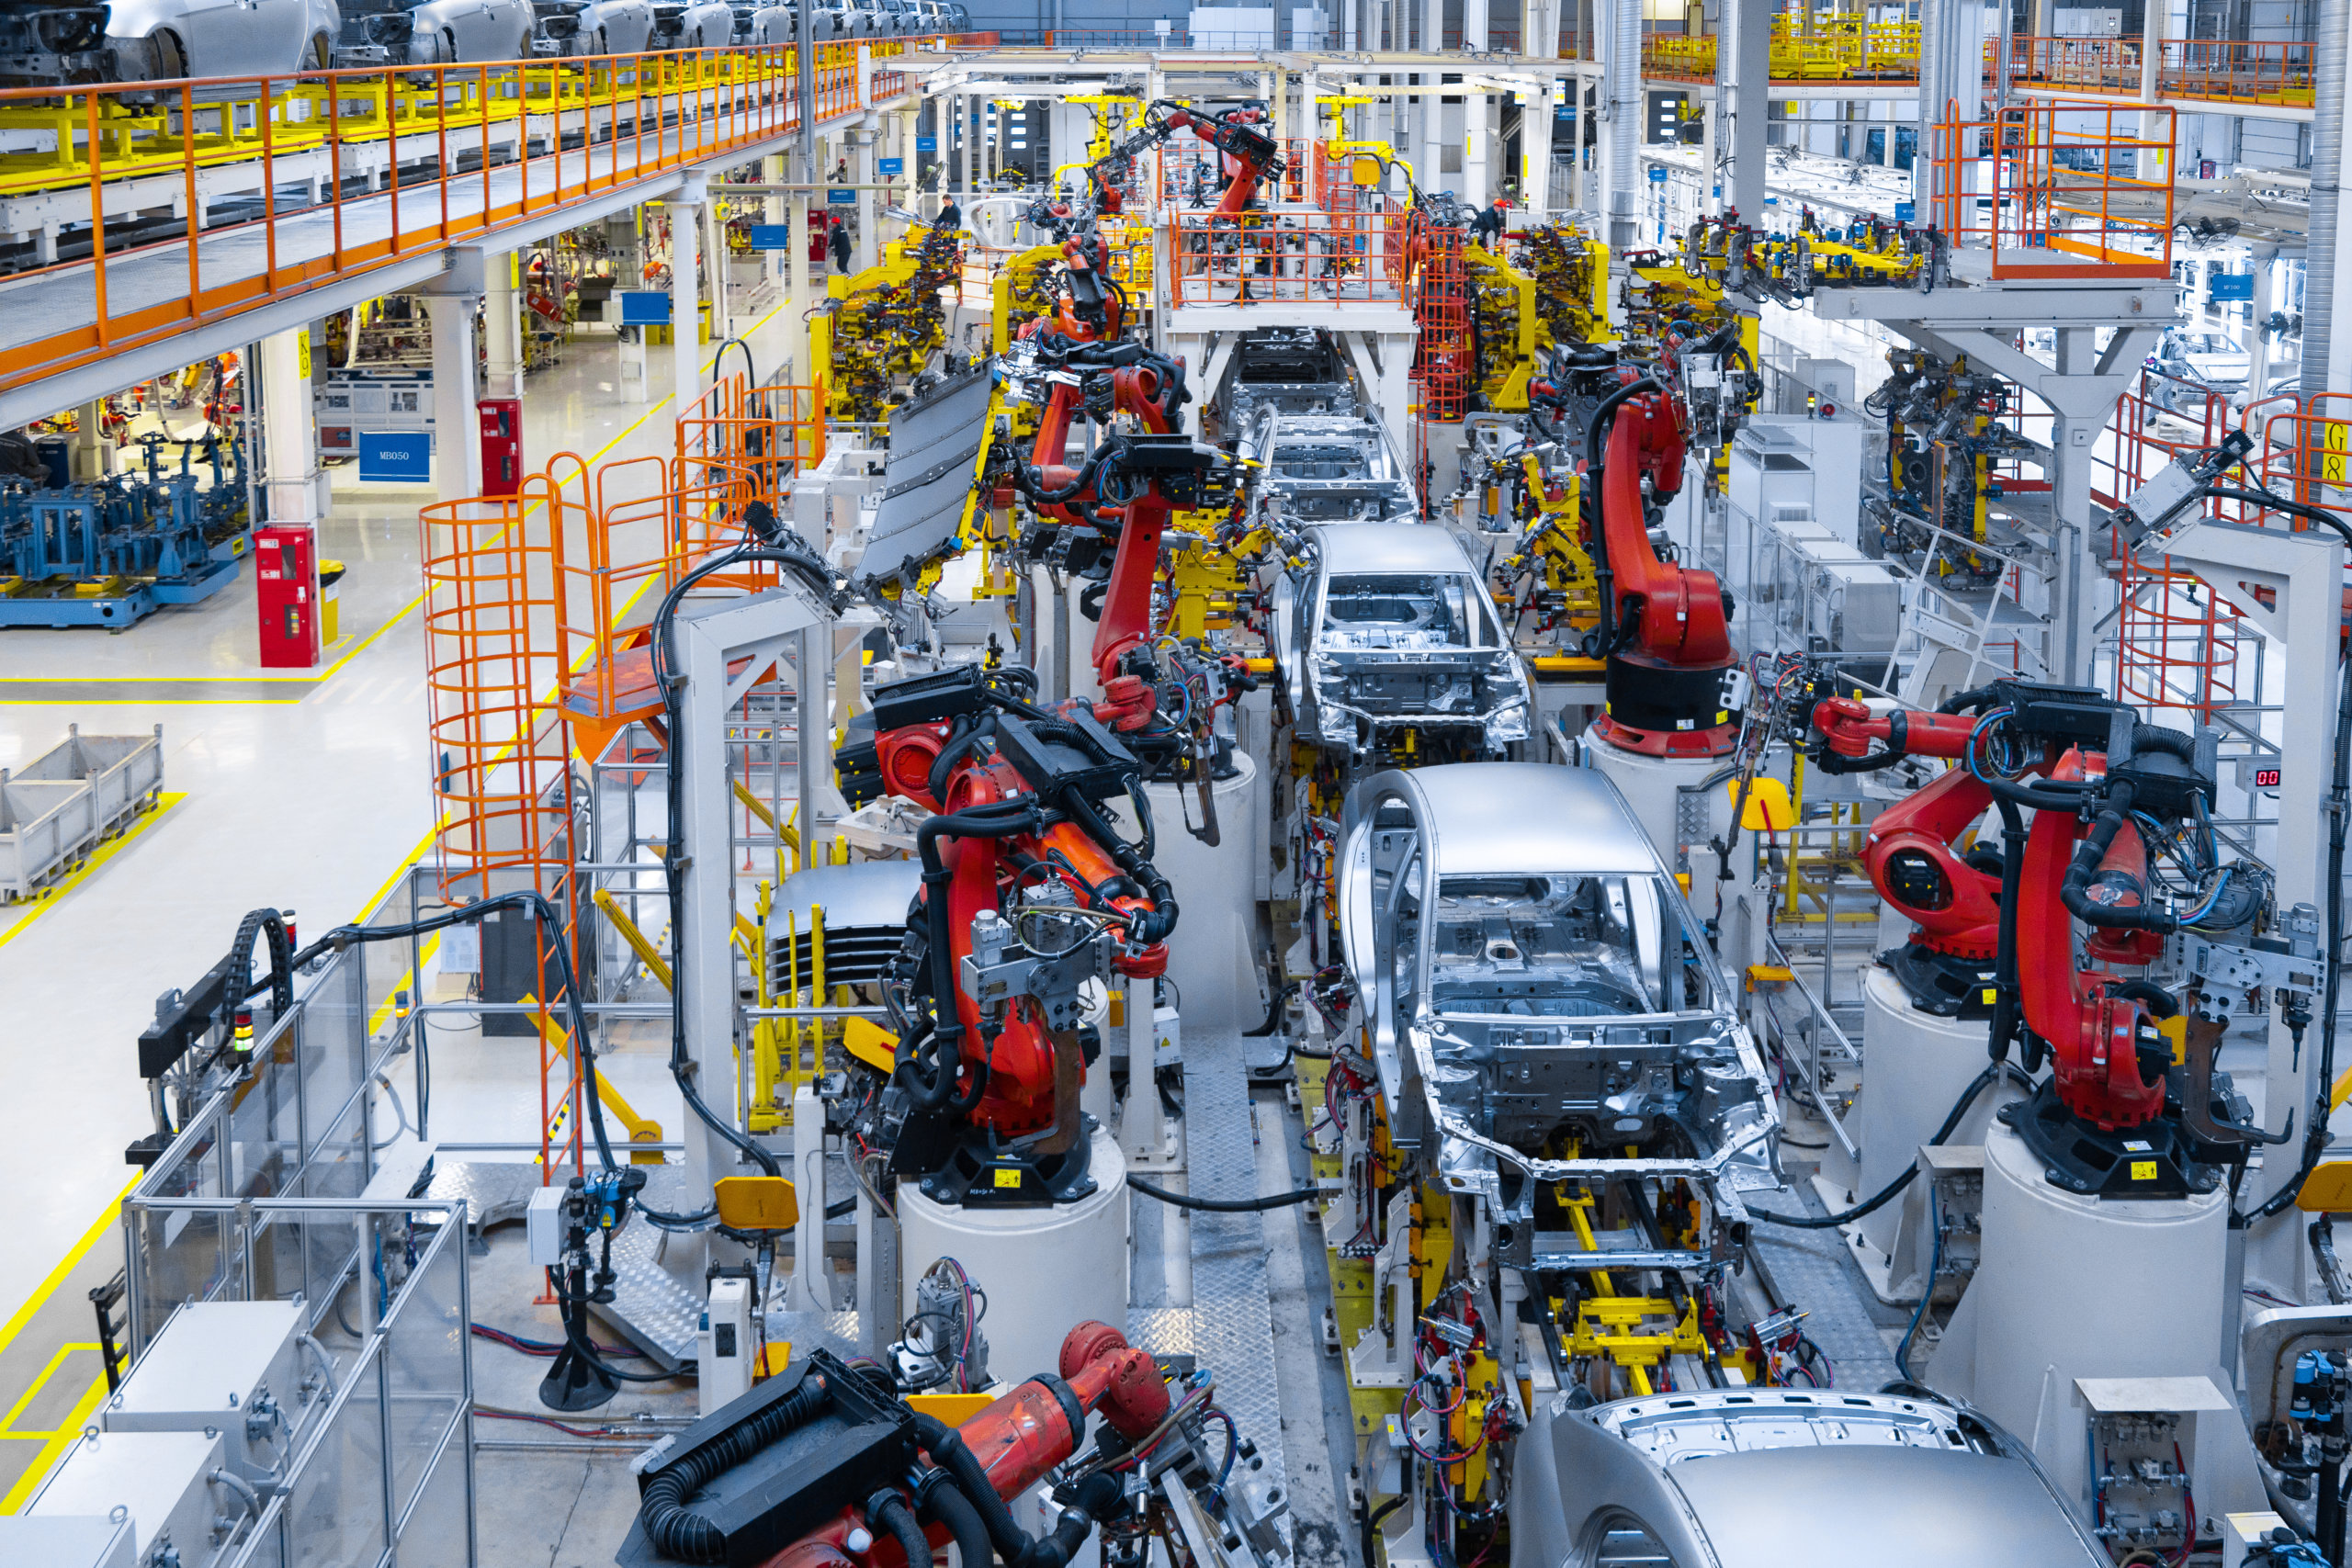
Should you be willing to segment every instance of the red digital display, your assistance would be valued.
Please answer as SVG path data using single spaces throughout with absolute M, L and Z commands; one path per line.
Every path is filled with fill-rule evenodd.
M 2278 788 L 2281 784 L 2281 770 L 2278 768 L 2260 768 L 2254 771 L 2255 787 L 2261 789 Z

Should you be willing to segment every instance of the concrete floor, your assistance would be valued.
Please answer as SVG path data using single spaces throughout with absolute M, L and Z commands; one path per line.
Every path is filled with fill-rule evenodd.
M 0 908 L 0 1074 L 17 1101 L 41 1108 L 0 1145 L 0 1182 L 17 1197 L 13 1244 L 0 1258 L 0 1323 L 7 1322 L 130 1181 L 123 1146 L 153 1128 L 134 1050 L 159 993 L 191 984 L 220 958 L 242 912 L 265 904 L 295 910 L 305 932 L 357 917 L 424 848 L 434 827 L 424 692 L 416 507 L 431 496 L 414 488 L 365 486 L 339 472 L 322 553 L 349 565 L 342 589 L 343 634 L 319 671 L 260 686 L 254 636 L 252 573 L 203 605 L 164 611 L 129 631 L 0 631 L 0 768 L 20 765 L 57 744 L 72 723 L 86 733 L 143 734 L 163 725 L 166 790 L 187 796 L 79 886 L 44 904 Z M 673 439 L 670 404 L 620 401 L 615 340 L 590 328 L 557 367 L 531 378 L 525 401 L 525 450 L 534 466 L 559 450 L 618 458 L 670 453 Z M 783 319 L 774 310 L 751 333 L 761 363 L 775 363 Z M 532 1136 L 528 1119 L 507 1136 Z

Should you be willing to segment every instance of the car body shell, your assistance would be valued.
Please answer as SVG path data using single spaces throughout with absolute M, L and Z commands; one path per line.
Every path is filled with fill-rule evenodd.
M 2023 1444 L 1977 1412 L 1926 1397 L 1758 1388 L 1696 1390 L 1576 1408 L 1566 1393 L 1540 1403 L 1516 1446 L 1511 1483 L 1510 1568 L 1589 1568 L 1639 1562 L 1673 1568 L 1876 1568 L 1897 1562 L 1907 1568 L 2105 1568 L 2110 1560 L 2075 1519 Z
M 537 17 L 530 0 L 424 0 L 420 5 L 388 0 L 368 9 L 346 0 L 343 45 L 337 51 L 338 64 L 423 64 L 512 61 L 529 58 Z
M 1494 761 L 1379 772 L 1359 782 L 1348 795 L 1340 830 L 1339 922 L 1347 963 L 1363 1008 L 1392 1132 L 1458 1194 L 1486 1199 L 1504 1262 L 1529 1269 L 1574 1267 L 1567 1240 L 1535 1229 L 1534 1193 L 1543 1184 L 1632 1177 L 1687 1180 L 1706 1190 L 1721 1215 L 1741 1217 L 1747 1194 L 1775 1190 L 1779 1113 L 1760 1056 L 1682 891 L 1613 784 L 1595 770 Z M 1584 1007 L 1570 1000 L 1534 1001 L 1539 986 L 1574 976 L 1582 959 L 1547 956 L 1511 926 L 1522 950 L 1437 966 L 1431 948 L 1452 886 L 1482 878 L 1583 879 L 1610 897 L 1629 953 L 1585 944 L 1640 1005 Z M 1605 1156 L 1561 1158 L 1543 1154 L 1564 1127 Z M 1657 1260 L 1689 1267 L 1717 1261 L 1733 1227 L 1717 1225 L 1702 1256 Z
M 1363 522 L 1308 527 L 1306 564 L 1279 579 L 1274 596 L 1275 640 L 1304 739 L 1368 751 L 1385 732 L 1403 728 L 1479 730 L 1493 751 L 1528 735 L 1532 689 L 1521 657 L 1500 637 L 1500 620 L 1480 575 L 1456 535 L 1442 526 L 1417 523 Z M 1336 619 L 1330 590 L 1371 580 L 1442 584 L 1438 599 L 1410 602 L 1411 624 Z M 1364 601 L 1351 595 L 1340 613 L 1361 615 Z
M 316 69 L 329 62 L 343 30 L 343 17 L 334 0 L 109 0 L 107 32 L 119 79 L 127 81 L 190 78 L 250 78 Z
M 736 31 L 735 12 L 728 0 L 695 0 L 692 4 L 657 3 L 652 47 L 656 49 L 714 49 L 728 46 Z
M 47 3 L 43 0 L 12 0 L 0 6 L 0 87 L 45 86 L 110 80 L 118 74 L 117 60 L 107 36 L 107 6 L 103 4 Z
M 650 48 L 655 12 L 651 0 L 535 0 L 537 18 L 533 48 L 537 53 L 564 56 L 619 55 L 642 52 Z

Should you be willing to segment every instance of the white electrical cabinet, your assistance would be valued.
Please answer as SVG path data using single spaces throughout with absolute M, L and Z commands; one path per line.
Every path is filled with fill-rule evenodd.
M 1849 545 L 1858 543 L 1865 427 L 1859 420 L 1843 415 L 1821 420 L 1799 415 L 1758 415 L 1746 420 L 1733 440 L 1726 494 L 1735 530 L 1743 515 L 1751 523 L 1772 516 L 1774 506 L 1803 506 L 1836 537 Z
M 303 1349 L 304 1307 L 300 1302 L 190 1303 L 178 1308 L 101 1411 L 100 1424 L 107 1433 L 218 1432 L 231 1468 L 250 1483 L 280 1474 L 310 1415 L 331 1394 L 323 1352 Z
M 127 1521 L 131 1526 L 133 1560 L 141 1568 L 159 1561 L 158 1546 L 170 1548 L 161 1560 L 175 1558 L 180 1568 L 210 1568 L 232 1543 L 232 1533 L 251 1506 L 247 1497 L 213 1476 L 226 1471 L 221 1437 L 199 1432 L 88 1432 L 77 1440 L 36 1495 L 27 1512 L 36 1517 Z
M 44 1517 L 20 1514 L 0 1517 L 0 1562 L 14 1568 L 134 1568 L 133 1528 L 127 1515 L 119 1520 L 103 1517 Z

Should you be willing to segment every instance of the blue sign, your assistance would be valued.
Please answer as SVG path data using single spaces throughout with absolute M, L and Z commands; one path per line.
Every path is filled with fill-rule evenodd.
M 1647 170 L 1647 178 L 1652 183 L 1665 183 L 1668 178 L 1668 172 L 1664 167 L 1653 166 Z
M 432 433 L 418 431 L 386 433 L 358 432 L 359 479 L 364 482 L 432 482 Z
M 938 140 L 936 136 L 918 135 L 916 139 L 916 149 L 919 153 L 923 152 L 935 153 L 938 150 Z
M 1910 223 L 1916 221 L 1916 202 L 1899 201 L 1894 204 L 1894 220 L 1899 223 Z
M 900 175 L 904 171 L 904 162 L 902 158 L 895 157 L 877 158 L 877 170 L 881 175 Z
M 2211 278 L 2211 299 L 2214 303 L 2232 302 L 2250 302 L 2254 296 L 2254 276 L 2250 274 L 2215 274 Z
M 619 291 L 616 296 L 621 302 L 621 324 L 640 326 L 670 324 L 672 320 L 672 299 L 666 291 Z
M 827 192 L 827 205 L 831 206 L 855 206 L 857 196 L 856 191 L 846 189 L 831 189 Z
M 749 247 L 759 250 L 785 250 L 790 247 L 790 226 L 784 224 L 758 224 L 748 227 Z

